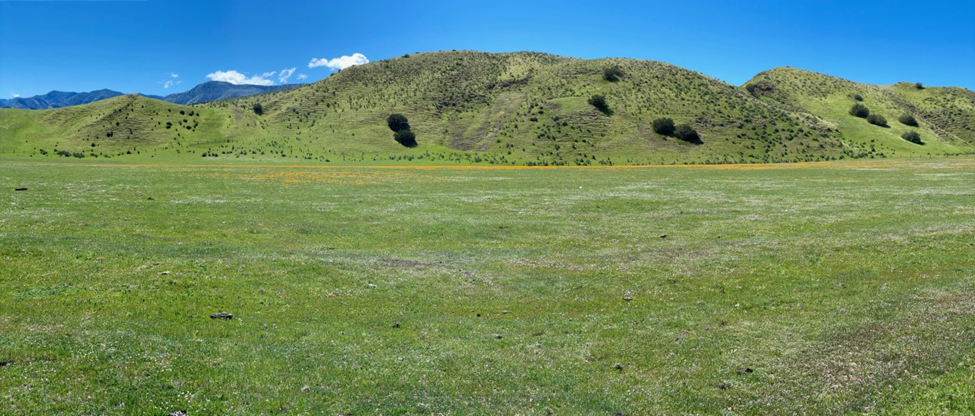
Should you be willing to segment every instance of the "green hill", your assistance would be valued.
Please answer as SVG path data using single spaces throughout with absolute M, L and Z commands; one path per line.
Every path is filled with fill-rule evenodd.
M 566 165 L 689 163 L 730 163 L 808 161 L 930 153 L 957 153 L 973 151 L 971 91 L 929 88 L 915 91 L 905 86 L 875 87 L 825 77 L 823 81 L 806 72 L 772 70 L 751 81 L 769 89 L 740 88 L 679 67 L 658 62 L 626 59 L 585 60 L 535 53 L 436 52 L 410 55 L 346 69 L 324 80 L 295 89 L 192 106 L 173 105 L 137 96 L 118 97 L 83 106 L 43 111 L 0 110 L 0 152 L 28 154 L 59 151 L 104 157 L 208 158 L 345 163 L 468 163 Z M 851 99 L 847 90 L 860 92 L 867 103 L 885 114 L 892 127 L 881 131 L 858 118 L 844 115 Z M 392 113 L 406 114 L 420 146 L 407 149 L 394 141 L 385 119 Z M 652 120 L 663 117 L 693 127 L 701 141 L 688 142 L 653 132 Z M 898 138 L 907 129 L 895 121 L 906 104 L 921 122 L 922 147 Z M 609 108 L 601 111 L 587 101 L 594 95 L 604 95 Z M 618 68 L 622 75 L 611 81 L 604 78 L 606 68 Z
M 851 146 L 872 147 L 890 156 L 970 152 L 975 144 L 975 92 L 961 88 L 925 87 L 919 84 L 901 83 L 889 86 L 868 85 L 807 71 L 790 68 L 777 68 L 760 74 L 745 84 L 746 90 L 768 102 L 780 104 L 789 109 L 810 113 L 837 127 Z M 887 120 L 888 127 L 873 125 L 865 119 L 851 115 L 849 111 L 854 104 L 860 104 L 868 108 L 870 114 L 879 114 Z M 908 131 L 918 131 L 924 144 L 920 145 L 906 141 L 900 137 Z M 909 115 L 917 121 L 917 126 L 907 125 L 897 120 L 904 115 Z
M 88 157 L 107 157 L 155 152 L 180 152 L 190 145 L 218 141 L 229 133 L 237 130 L 238 123 L 226 116 L 226 111 L 190 107 L 173 104 L 136 95 L 124 95 L 84 105 L 51 110 L 32 110 L 4 109 L 0 114 L 0 153 L 20 152 L 52 154 L 57 150 L 75 153 L 83 153 Z

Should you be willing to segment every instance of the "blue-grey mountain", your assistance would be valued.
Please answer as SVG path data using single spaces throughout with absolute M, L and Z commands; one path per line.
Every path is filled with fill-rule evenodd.
M 211 81 L 196 86 L 189 91 L 162 96 L 139 94 L 146 97 L 184 105 L 200 103 L 224 99 L 242 97 L 260 94 L 297 87 L 305 84 L 290 84 L 269 86 L 247 85 L 237 85 L 225 82 Z M 124 93 L 106 89 L 89 92 L 74 92 L 52 91 L 46 94 L 30 97 L 19 97 L 11 99 L 0 100 L 0 108 L 7 108 L 35 110 L 60 108 L 84 104 L 124 95 Z

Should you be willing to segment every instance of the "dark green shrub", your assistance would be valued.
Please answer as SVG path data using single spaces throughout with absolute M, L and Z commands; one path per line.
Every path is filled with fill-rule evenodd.
M 919 90 L 923 90 L 925 88 L 923 84 L 920 82 L 916 82 L 914 85 L 915 88 Z
M 853 105 L 849 111 L 851 115 L 862 118 L 866 118 L 870 113 L 869 109 L 865 106 L 858 103 Z
M 387 119 L 387 123 L 389 127 L 392 131 L 397 132 L 404 130 L 410 130 L 410 126 L 407 119 L 404 115 L 400 114 L 391 114 Z
M 861 102 L 863 101 L 863 97 L 859 94 L 854 94 L 853 97 L 856 101 Z
M 916 144 L 924 144 L 921 140 L 919 133 L 915 131 L 911 131 L 906 133 L 905 133 L 901 136 L 903 139 Z
M 919 125 L 916 119 L 911 115 L 906 113 L 902 115 L 898 118 L 899 122 L 905 125 L 911 126 L 918 127 Z
M 883 116 L 876 114 L 871 114 L 867 117 L 867 121 L 871 124 L 883 127 L 888 127 L 887 120 Z
M 659 118 L 652 121 L 652 125 L 655 132 L 662 135 L 669 136 L 673 135 L 675 131 L 675 124 L 672 118 Z
M 603 78 L 610 82 L 615 82 L 619 80 L 624 74 L 622 70 L 618 66 L 614 66 L 608 67 L 603 70 Z
M 689 142 L 695 143 L 701 141 L 701 140 L 698 134 L 691 126 L 686 124 L 682 124 L 677 126 L 674 134 L 678 139 Z
M 773 97 L 775 93 L 776 89 L 775 84 L 767 80 L 762 80 L 757 82 L 746 85 L 745 88 L 750 94 L 756 97 L 764 96 Z
M 255 103 L 253 106 L 253 110 L 255 114 L 260 115 L 258 116 L 263 115 L 263 108 L 261 104 L 259 103 Z M 183 112 L 184 111 L 181 111 L 181 115 Z
M 591 97 L 588 101 L 588 103 L 596 108 L 602 112 L 606 113 L 610 110 L 607 102 L 605 96 L 600 94 L 596 94 Z
M 416 147 L 417 143 L 415 138 L 415 134 L 411 130 L 407 129 L 397 131 L 394 135 L 394 138 L 397 142 L 406 147 Z

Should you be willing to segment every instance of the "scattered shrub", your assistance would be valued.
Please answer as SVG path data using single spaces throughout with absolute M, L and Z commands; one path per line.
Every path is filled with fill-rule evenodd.
M 662 135 L 669 136 L 673 135 L 675 131 L 675 124 L 672 118 L 659 118 L 652 121 L 652 125 L 655 132 Z
M 853 105 L 849 111 L 851 115 L 862 118 L 866 118 L 870 113 L 869 109 L 865 106 L 858 103 Z
M 902 115 L 898 118 L 899 122 L 905 125 L 911 126 L 918 127 L 919 125 L 916 119 L 911 115 L 906 113 Z
M 863 101 L 863 97 L 859 94 L 854 94 L 853 97 L 856 101 L 861 102 Z
M 415 138 L 415 134 L 411 130 L 407 129 L 397 131 L 394 135 L 394 138 L 397 142 L 406 147 L 416 147 L 417 143 Z
M 605 96 L 600 94 L 596 94 L 591 97 L 588 101 L 589 104 L 592 105 L 599 110 L 605 113 L 609 112 L 609 108 Z
M 260 103 L 256 103 L 253 105 L 253 109 L 254 113 L 260 116 L 263 115 L 263 109 L 261 104 Z M 181 113 L 182 115 L 182 110 Z
M 887 120 L 883 116 L 876 114 L 871 114 L 867 117 L 867 121 L 871 124 L 883 127 L 888 127 Z
M 624 75 L 623 71 L 617 66 L 613 65 L 615 66 L 608 67 L 603 70 L 603 78 L 610 82 L 614 82 L 618 81 L 620 77 Z
M 917 144 L 923 144 L 920 137 L 919 133 L 915 131 L 911 131 L 906 133 L 905 133 L 901 136 L 904 140 Z
M 919 90 L 923 90 L 925 88 L 923 84 L 920 82 L 916 82 L 914 85 L 915 88 Z
M 409 125 L 407 117 L 401 114 L 391 114 L 387 119 L 387 123 L 389 127 L 392 131 L 397 132 L 404 130 L 410 130 L 410 125 Z
M 700 142 L 701 140 L 699 135 L 691 126 L 686 124 L 682 124 L 677 126 L 674 134 L 678 139 L 689 142 Z
M 752 95 L 756 97 L 765 96 L 772 97 L 776 89 L 774 84 L 767 80 L 762 80 L 757 82 L 749 84 L 745 86 L 746 90 Z

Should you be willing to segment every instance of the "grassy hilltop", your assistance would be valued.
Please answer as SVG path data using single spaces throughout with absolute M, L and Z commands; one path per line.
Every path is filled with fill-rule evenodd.
M 466 163 L 566 165 L 785 162 L 972 152 L 975 141 L 972 91 L 961 89 L 868 86 L 794 70 L 769 70 L 741 88 L 665 63 L 627 59 L 586 60 L 535 53 L 436 52 L 415 54 L 349 68 L 317 83 L 295 89 L 186 107 L 135 96 L 118 97 L 83 106 L 43 111 L 0 110 L 0 152 L 40 155 L 53 149 L 99 157 L 154 158 L 158 160 L 198 160 L 202 157 L 223 159 L 329 163 Z M 884 131 L 846 113 L 853 91 L 863 95 L 864 103 L 885 114 L 892 126 Z M 406 114 L 420 145 L 407 149 L 393 140 L 385 118 L 394 113 Z M 665 117 L 694 128 L 702 140 L 690 143 L 654 132 L 652 120 Z M 923 146 L 899 138 L 907 129 L 897 124 L 897 116 L 906 112 L 918 116 Z M 587 101 L 595 95 L 604 95 L 609 108 L 599 110 Z M 606 68 L 617 68 L 621 74 L 610 80 L 603 75 Z

